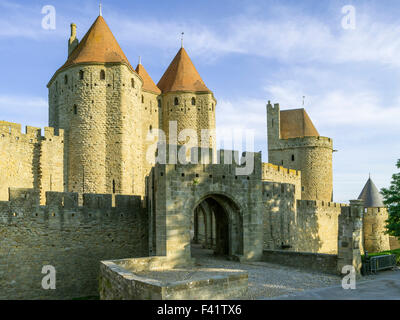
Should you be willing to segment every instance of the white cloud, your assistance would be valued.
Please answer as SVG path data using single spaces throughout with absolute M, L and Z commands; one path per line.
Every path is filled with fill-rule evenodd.
M 337 16 L 316 18 L 306 14 L 297 14 L 290 10 L 281 9 L 278 16 L 270 15 L 264 19 L 257 18 L 250 14 L 232 17 L 221 21 L 215 25 L 206 24 L 202 21 L 173 21 L 149 19 L 132 19 L 118 13 L 111 14 L 108 19 L 114 27 L 114 32 L 120 40 L 135 44 L 139 43 L 163 49 L 176 48 L 181 32 L 185 31 L 186 37 L 185 42 L 193 54 L 210 60 L 228 54 L 237 53 L 271 58 L 290 63 L 294 62 L 299 63 L 318 61 L 324 63 L 371 62 L 400 66 L 400 25 L 384 21 L 376 21 L 374 17 L 359 13 L 357 17 L 357 26 L 355 30 L 343 30 L 340 25 L 340 11 Z M 329 18 L 331 23 L 326 23 Z
M 0 110 L 1 120 L 12 122 L 19 123 L 23 125 L 27 125 L 41 127 L 47 126 L 47 122 L 48 104 L 47 100 L 41 97 L 17 96 L 12 96 L 0 95 Z

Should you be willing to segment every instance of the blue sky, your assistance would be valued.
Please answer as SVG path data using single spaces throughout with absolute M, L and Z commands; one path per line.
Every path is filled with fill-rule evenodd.
M 392 174 L 396 171 L 395 164 L 400 156 L 400 3 L 396 1 L 353 1 L 349 0 L 267 1 L 244 0 L 192 1 L 177 0 L 159 1 L 103 1 L 103 15 L 132 65 L 136 66 L 139 55 L 156 84 L 180 47 L 180 32 L 185 31 L 185 47 L 207 85 L 214 93 L 218 101 L 217 112 L 217 127 L 227 129 L 256 129 L 255 151 L 262 151 L 265 162 L 267 157 L 265 104 L 269 101 L 281 104 L 281 109 L 302 108 L 302 97 L 306 96 L 305 107 L 321 135 L 333 138 L 335 149 L 340 151 L 334 154 L 334 201 L 345 202 L 358 196 L 370 173 L 379 188 L 389 185 Z M 53 74 L 66 60 L 70 22 L 76 22 L 80 40 L 98 15 L 98 1 L 18 1 L 0 0 L 0 63 L 3 74 L 0 89 L 0 119 L 28 125 L 43 127 L 47 125 L 47 83 Z M 44 30 L 41 26 L 43 15 L 41 11 L 44 5 L 53 5 L 56 10 L 56 30 Z M 341 22 L 344 15 L 341 8 L 346 5 L 353 5 L 357 11 L 355 29 L 344 29 Z

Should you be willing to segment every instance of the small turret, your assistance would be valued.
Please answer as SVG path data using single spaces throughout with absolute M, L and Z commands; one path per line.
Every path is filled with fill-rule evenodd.
M 363 244 L 364 250 L 370 252 L 370 253 L 379 252 L 390 250 L 390 245 L 389 236 L 386 232 L 386 222 L 388 219 L 388 212 L 383 203 L 382 196 L 373 182 L 371 178 L 369 178 L 360 195 L 358 200 L 362 200 L 365 211 L 363 218 Z
M 68 58 L 70 55 L 77 46 L 78 46 L 79 42 L 78 38 L 76 36 L 76 25 L 75 23 L 71 23 L 71 35 L 68 42 Z
M 215 145 L 215 108 L 217 102 L 211 90 L 208 89 L 195 67 L 185 49 L 182 46 L 162 77 L 157 86 L 162 92 L 161 99 L 162 103 L 163 121 L 163 128 L 167 135 L 167 141 L 172 144 L 190 144 L 189 148 L 200 145 L 207 148 L 213 148 Z M 178 138 L 178 141 L 169 141 L 169 138 L 174 136 L 173 132 L 170 133 L 170 124 L 176 122 L 177 128 L 177 134 L 188 132 L 184 129 L 193 129 L 197 134 L 196 139 L 183 140 Z

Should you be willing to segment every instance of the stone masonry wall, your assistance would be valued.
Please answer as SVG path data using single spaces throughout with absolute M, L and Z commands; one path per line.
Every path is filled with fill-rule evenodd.
M 147 215 L 141 211 L 140 197 L 128 196 L 115 196 L 115 207 L 112 207 L 112 195 L 83 194 L 83 207 L 78 206 L 78 194 L 47 192 L 46 206 L 39 206 L 39 196 L 34 190 L 20 189 L 11 189 L 9 202 L 0 202 L 0 299 L 68 299 L 98 295 L 98 277 L 101 260 L 120 259 L 130 257 L 148 257 L 147 226 Z M 53 265 L 56 270 L 56 290 L 43 290 L 41 284 L 44 276 L 41 272 L 44 265 Z
M 321 253 L 333 254 L 337 254 L 338 218 L 341 208 L 346 205 L 321 201 L 295 200 L 295 194 L 294 185 L 268 182 L 263 181 L 263 196 L 265 211 L 263 217 L 264 239 L 264 250 L 280 250 L 283 248 L 291 251 Z
M 180 92 L 178 93 L 169 93 L 162 96 L 163 122 L 162 128 L 166 134 L 167 144 L 177 144 L 181 145 L 189 142 L 189 138 L 185 141 L 179 139 L 179 134 L 186 129 L 192 129 L 196 131 L 197 136 L 195 141 L 191 141 L 192 145 L 191 146 L 187 145 L 187 150 L 189 150 L 193 147 L 200 146 L 198 141 L 201 137 L 201 130 L 204 129 L 216 130 L 215 117 L 215 113 L 216 101 L 212 93 L 184 93 Z M 169 129 L 170 121 L 177 121 L 177 127 L 178 141 L 169 141 L 170 137 Z M 211 148 L 215 147 L 215 133 L 208 137 L 209 146 L 203 146 Z M 178 105 L 175 105 L 175 98 L 178 98 Z M 195 98 L 195 105 L 192 105 L 192 98 Z
M 91 192 L 96 193 L 136 194 L 144 196 L 143 151 L 143 131 L 142 126 L 146 113 L 145 106 L 142 102 L 142 80 L 131 68 L 122 64 L 97 64 L 93 63 L 71 67 L 61 71 L 49 82 L 49 121 L 51 126 L 65 130 L 65 152 L 64 156 L 66 191 L 85 193 Z M 104 71 L 104 79 L 100 76 Z
M 25 132 L 21 134 L 21 125 L 0 120 L 0 201 L 7 201 L 9 195 L 8 188 L 33 188 L 40 192 L 41 203 L 45 203 L 45 191 L 64 191 L 63 178 L 63 153 L 64 143 L 63 130 L 56 135 L 53 128 L 44 128 L 44 136 L 41 135 L 41 129 L 27 126 Z
M 363 249 L 371 253 L 376 253 L 390 250 L 389 234 L 385 234 L 386 228 L 386 222 L 388 219 L 388 212 L 386 208 L 368 208 L 364 214 L 363 219 L 363 228 L 362 232 L 364 241 L 363 245 Z
M 269 163 L 262 163 L 262 181 L 276 182 L 290 184 L 294 185 L 295 189 L 295 199 L 300 201 L 301 197 L 301 171 L 297 170 L 288 169 L 281 166 L 274 165 Z

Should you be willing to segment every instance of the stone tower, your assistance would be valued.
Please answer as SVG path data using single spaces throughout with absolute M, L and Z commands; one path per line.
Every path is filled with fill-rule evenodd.
M 69 54 L 67 61 L 56 72 L 48 84 L 49 94 L 49 125 L 57 129 L 65 129 L 64 154 L 64 176 L 65 190 L 72 192 L 99 193 L 142 194 L 144 189 L 144 178 L 142 174 L 142 151 L 143 132 L 142 128 L 143 96 L 148 94 L 142 91 L 143 80 L 132 67 L 102 16 L 99 15 L 80 43 L 76 38 L 76 26 L 72 24 L 68 50 Z
M 143 136 L 142 150 L 143 160 L 142 165 L 143 177 L 147 176 L 154 164 L 155 158 L 155 151 L 150 148 L 157 143 L 158 139 L 157 135 L 154 134 L 156 129 L 160 129 L 160 124 L 162 120 L 161 99 L 159 98 L 161 91 L 156 85 L 140 61 L 135 70 L 136 70 L 137 74 L 143 79 L 142 95 L 140 98 L 142 106 L 142 138 Z
M 381 252 L 390 250 L 390 245 L 389 236 L 386 232 L 386 221 L 389 219 L 388 212 L 383 203 L 382 197 L 371 178 L 369 178 L 360 195 L 358 200 L 363 200 L 363 204 L 365 209 L 363 220 L 363 237 L 364 241 L 363 245 L 364 249 L 370 253 Z
M 194 66 L 185 49 L 182 47 L 177 54 L 157 85 L 162 92 L 160 101 L 162 110 L 162 127 L 166 135 L 167 143 L 173 144 L 187 144 L 187 147 L 194 146 L 199 146 L 215 148 L 215 108 L 217 102 L 212 92 L 207 87 Z M 184 129 L 193 129 L 197 133 L 197 137 L 182 137 L 179 140 L 179 134 L 185 135 Z M 173 127 L 175 121 L 177 128 L 178 141 L 174 143 Z M 201 137 L 203 130 L 210 130 L 203 133 L 205 137 Z
M 332 159 L 333 147 L 333 141 L 329 138 L 321 137 L 304 109 L 300 109 L 280 111 L 279 103 L 273 106 L 268 101 L 267 110 L 268 144 L 268 155 L 270 163 L 292 169 L 301 171 L 301 198 L 304 200 L 313 200 L 332 201 L 333 195 Z

